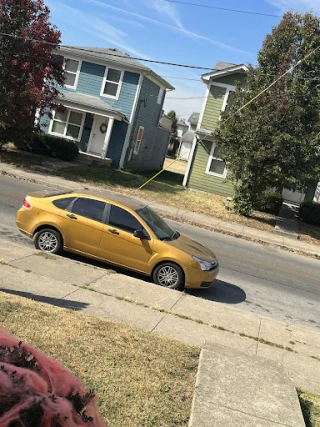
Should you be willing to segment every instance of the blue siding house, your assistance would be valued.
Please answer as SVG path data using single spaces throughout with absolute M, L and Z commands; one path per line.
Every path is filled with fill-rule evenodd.
M 64 112 L 52 111 L 50 115 L 45 115 L 40 118 L 40 126 L 43 131 L 70 139 L 76 142 L 82 152 L 93 158 L 108 159 L 114 167 L 126 169 L 160 170 L 163 165 L 171 134 L 171 122 L 163 118 L 163 105 L 166 92 L 174 89 L 170 84 L 150 69 L 129 56 L 115 49 L 80 47 L 62 47 L 55 53 L 64 58 L 65 82 L 64 87 L 59 88 L 58 102 L 65 107 Z

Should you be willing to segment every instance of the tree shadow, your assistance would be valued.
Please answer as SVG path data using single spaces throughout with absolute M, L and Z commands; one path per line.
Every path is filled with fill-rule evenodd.
M 200 298 L 208 300 L 222 303 L 227 304 L 239 304 L 246 300 L 246 293 L 242 289 L 237 286 L 227 282 L 217 279 L 211 287 L 207 289 L 196 290 L 190 289 L 186 290 L 187 294 Z
M 15 295 L 29 299 L 39 302 L 49 304 L 57 307 L 70 309 L 76 311 L 80 311 L 89 306 L 89 304 L 81 302 L 64 299 L 50 297 L 38 295 L 28 292 L 24 292 L 10 289 L 0 288 L 0 291 L 4 293 Z

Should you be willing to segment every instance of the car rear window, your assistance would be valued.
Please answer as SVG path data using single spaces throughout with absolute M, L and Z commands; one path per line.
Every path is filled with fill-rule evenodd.
M 55 200 L 52 202 L 56 207 L 64 210 L 67 209 L 70 204 L 74 201 L 75 197 L 67 197 L 69 198 L 64 198 Z

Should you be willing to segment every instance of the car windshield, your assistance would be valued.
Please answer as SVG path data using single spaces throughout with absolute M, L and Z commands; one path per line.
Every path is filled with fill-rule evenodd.
M 174 230 L 155 212 L 147 206 L 146 207 L 138 209 L 136 212 L 147 224 L 152 230 L 155 234 L 160 240 L 172 240 L 177 238 L 181 235 Z

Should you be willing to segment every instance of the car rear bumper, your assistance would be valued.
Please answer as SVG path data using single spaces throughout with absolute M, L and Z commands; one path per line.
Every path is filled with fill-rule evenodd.
M 203 288 L 201 289 L 207 288 L 211 286 L 215 280 L 219 272 L 219 264 L 215 268 L 210 271 L 203 271 L 197 268 L 189 267 L 185 269 L 185 288 Z
M 31 238 L 32 238 L 33 234 L 32 231 L 33 227 L 35 227 L 37 223 L 37 219 L 36 218 L 30 210 L 27 210 L 22 208 L 17 211 L 16 218 L 16 224 L 19 230 L 24 234 Z

